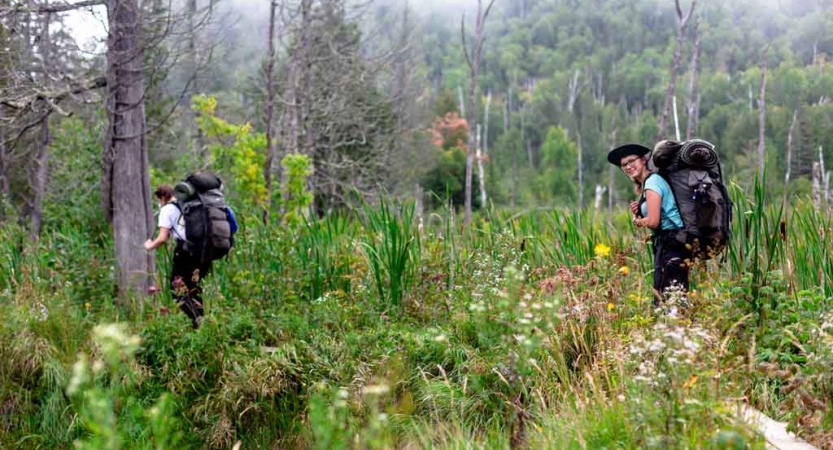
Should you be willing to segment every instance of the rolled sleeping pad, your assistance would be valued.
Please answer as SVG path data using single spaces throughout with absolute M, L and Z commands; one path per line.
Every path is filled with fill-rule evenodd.
M 192 184 L 186 181 L 183 181 L 176 184 L 174 188 L 174 194 L 177 199 L 180 203 L 187 201 L 195 195 L 197 191 Z
M 194 173 L 188 176 L 185 181 L 191 184 L 196 191 L 196 192 L 203 193 L 212 189 L 220 189 L 222 185 L 222 181 L 220 179 L 215 173 L 208 171 Z

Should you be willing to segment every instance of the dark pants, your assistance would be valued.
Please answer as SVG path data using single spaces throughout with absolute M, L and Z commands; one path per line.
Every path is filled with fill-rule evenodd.
M 212 262 L 202 263 L 189 252 L 185 250 L 182 241 L 178 241 L 174 253 L 173 264 L 170 283 L 173 297 L 179 305 L 180 309 L 191 319 L 194 328 L 198 328 L 204 313 L 204 307 L 201 294 L 202 290 L 199 284 L 210 272 Z
M 654 276 L 653 283 L 655 303 L 662 301 L 666 290 L 672 286 L 681 286 L 686 293 L 689 289 L 689 269 L 691 253 L 676 237 L 676 231 L 666 231 L 658 231 L 653 237 L 654 251 Z

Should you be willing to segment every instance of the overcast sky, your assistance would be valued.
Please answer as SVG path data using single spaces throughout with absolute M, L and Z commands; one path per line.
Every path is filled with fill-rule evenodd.
M 102 6 L 95 6 L 92 15 L 88 9 L 66 13 L 65 22 L 71 29 L 79 45 L 84 46 L 96 40 L 103 40 L 106 35 L 106 9 Z M 265 31 L 268 24 L 268 7 L 270 0 L 220 0 L 220 4 L 240 17 L 242 25 L 260 35 L 265 35 Z M 459 18 L 464 10 L 476 8 L 477 0 L 374 0 L 374 4 L 386 4 L 390 6 L 403 6 L 408 1 L 412 9 L 418 13 L 424 14 L 435 12 L 455 18 Z M 771 8 L 777 8 L 780 3 L 788 3 L 792 1 L 811 1 L 809 0 L 734 0 L 752 3 Z M 518 0 L 497 0 L 498 3 L 507 3 Z M 356 0 L 365 3 L 367 0 Z M 102 45 L 98 50 L 104 50 Z M 668 0 L 670 5 L 674 3 Z M 68 0 L 72 2 L 78 0 Z

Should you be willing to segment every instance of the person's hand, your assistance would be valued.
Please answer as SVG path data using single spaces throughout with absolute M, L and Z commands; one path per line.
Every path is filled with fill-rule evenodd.
M 639 203 L 636 201 L 632 201 L 630 204 L 630 206 L 631 210 L 634 215 L 637 215 L 639 208 Z
M 644 219 L 638 218 L 634 218 L 633 223 L 636 228 L 641 228 L 645 226 L 644 223 Z
M 144 248 L 147 250 L 153 250 L 154 248 L 153 242 L 155 242 L 151 239 L 148 239 L 144 244 Z

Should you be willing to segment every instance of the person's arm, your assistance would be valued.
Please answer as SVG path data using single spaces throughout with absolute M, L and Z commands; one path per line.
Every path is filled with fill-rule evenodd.
M 657 229 L 660 225 L 660 215 L 662 198 L 659 193 L 653 190 L 646 190 L 647 217 L 635 219 L 634 222 L 635 226 L 640 227 L 646 227 L 652 229 Z
M 144 246 L 146 250 L 153 250 L 159 247 L 165 243 L 169 239 L 170 235 L 170 229 L 163 227 L 159 227 L 159 234 L 156 239 L 149 239 L 145 242 Z

